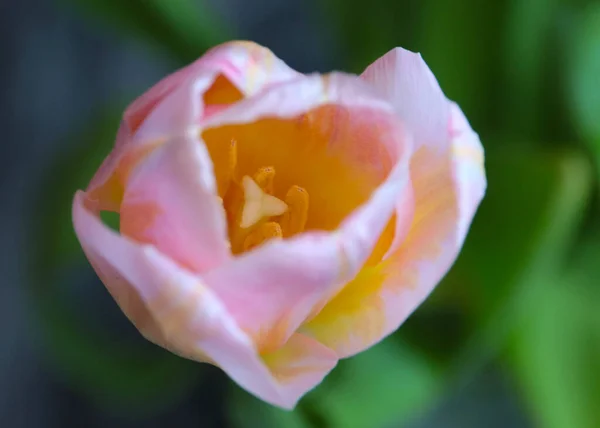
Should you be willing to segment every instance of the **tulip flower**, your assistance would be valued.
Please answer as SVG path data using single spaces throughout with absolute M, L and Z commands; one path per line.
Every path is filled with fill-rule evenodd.
M 447 99 L 420 55 L 396 48 L 369 66 L 361 76 L 340 73 L 303 75 L 293 70 L 266 49 L 250 42 L 233 42 L 216 47 L 195 62 L 161 81 L 126 108 L 113 148 L 85 190 L 76 193 L 73 205 L 74 228 L 87 258 L 121 309 L 145 338 L 185 358 L 217 365 L 242 387 L 271 404 L 292 409 L 301 396 L 321 382 L 339 360 L 365 350 L 396 330 L 429 294 L 455 261 L 486 187 L 481 143 L 457 105 Z M 104 225 L 98 213 L 109 210 L 120 214 L 119 233 Z

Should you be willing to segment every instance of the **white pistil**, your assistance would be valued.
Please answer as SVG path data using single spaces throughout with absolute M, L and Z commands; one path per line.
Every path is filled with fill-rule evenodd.
M 242 184 L 244 192 L 244 203 L 240 225 L 243 229 L 251 227 L 263 218 L 282 215 L 287 211 L 288 207 L 286 203 L 272 195 L 265 193 L 261 187 L 249 176 L 244 176 L 242 180 Z

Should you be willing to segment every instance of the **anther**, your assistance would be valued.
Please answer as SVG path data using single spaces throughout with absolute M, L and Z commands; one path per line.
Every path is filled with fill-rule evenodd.
M 260 188 L 266 193 L 272 195 L 273 193 L 273 189 L 275 173 L 275 169 L 272 167 L 261 167 L 254 175 L 253 179 Z
M 284 237 L 288 237 L 303 231 L 306 225 L 308 215 L 309 201 L 309 197 L 308 193 L 304 188 L 294 185 L 293 184 L 288 191 L 285 198 L 285 202 L 288 206 L 288 210 L 282 215 L 280 222 Z
M 271 239 L 278 239 L 282 238 L 282 231 L 281 227 L 278 223 L 274 222 L 267 222 L 260 226 L 246 237 L 244 241 L 243 248 L 244 251 L 247 251 Z

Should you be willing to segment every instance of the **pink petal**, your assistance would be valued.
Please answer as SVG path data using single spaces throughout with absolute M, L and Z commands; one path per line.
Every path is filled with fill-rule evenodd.
M 166 116 L 176 125 L 200 118 L 203 108 L 202 95 L 213 83 L 218 76 L 222 75 L 246 97 L 254 95 L 265 87 L 298 77 L 299 73 L 291 69 L 269 50 L 253 42 L 230 42 L 213 48 L 193 63 L 166 77 L 131 104 L 125 112 L 124 119 L 128 126 L 131 136 L 150 115 L 154 118 Z M 168 103 L 168 107 L 161 108 L 160 114 L 152 114 L 159 104 L 180 87 L 184 87 L 183 94 L 175 96 L 173 102 Z M 183 118 L 174 113 L 173 107 L 177 113 L 183 112 Z M 169 123 L 162 126 L 168 127 Z
M 230 257 L 226 220 L 221 203 L 216 196 L 216 185 L 210 157 L 203 143 L 195 136 L 184 136 L 171 139 L 154 150 L 130 175 L 120 208 L 121 233 L 140 242 L 152 244 L 163 253 L 191 270 L 198 272 L 217 266 Z
M 256 44 L 248 42 L 233 42 L 218 46 L 207 53 L 190 66 L 192 70 L 170 95 L 163 100 L 148 116 L 132 138 L 136 141 L 149 141 L 161 138 L 167 135 L 176 135 L 187 131 L 189 127 L 206 118 L 203 95 L 221 74 L 246 97 L 250 97 L 262 91 L 266 88 L 297 78 L 301 75 L 288 67 L 269 50 Z
M 127 151 L 133 149 L 131 142 L 131 137 L 157 105 L 173 92 L 177 86 L 183 82 L 194 72 L 196 62 L 169 75 L 160 81 L 130 104 L 123 114 L 123 119 L 120 125 L 113 150 L 105 160 L 94 176 L 88 188 L 88 191 L 93 191 L 103 186 L 110 179 L 117 168 L 120 161 Z M 114 211 L 118 211 L 118 204 L 104 201 L 99 201 L 104 209 Z
M 445 97 L 435 77 L 420 55 L 397 47 L 370 65 L 361 76 L 372 85 L 393 104 L 398 114 L 414 137 L 414 148 L 415 158 L 411 163 L 411 177 L 414 183 L 422 183 L 422 191 L 415 190 L 416 196 L 422 200 L 421 205 L 434 205 L 426 196 L 432 190 L 436 190 L 438 198 L 444 192 L 440 187 L 453 185 L 453 201 L 441 204 L 449 209 L 450 205 L 456 205 L 451 223 L 459 230 L 446 232 L 458 236 L 451 264 L 459 251 L 473 216 L 485 192 L 486 182 L 483 161 L 483 149 L 477 135 L 471 128 L 466 118 L 458 106 Z M 417 206 L 417 211 L 423 211 L 422 207 Z
M 238 327 L 214 293 L 204 285 L 202 279 L 179 267 L 152 246 L 138 244 L 118 235 L 102 224 L 98 217 L 86 208 L 87 201 L 85 193 L 79 191 L 75 196 L 73 208 L 74 226 L 83 248 L 93 267 L 121 308 L 146 338 L 184 357 L 199 361 L 208 361 L 220 367 L 239 384 L 263 400 L 285 408 L 293 408 L 302 395 L 321 381 L 337 362 L 333 352 L 312 339 L 298 335 L 292 336 L 285 346 L 273 353 L 264 356 L 264 360 L 259 356 L 253 343 Z
M 275 350 L 285 342 L 308 315 L 326 292 L 339 283 L 343 283 L 349 278 L 350 272 L 344 272 L 344 265 L 352 263 L 347 258 L 342 241 L 329 234 L 308 233 L 295 239 L 271 242 L 224 264 L 215 270 L 205 273 L 204 278 L 207 285 L 218 296 L 239 325 L 254 341 L 262 352 Z
M 366 269 L 331 301 L 302 330 L 334 350 L 342 358 L 364 350 L 395 330 L 423 301 L 446 273 L 457 257 L 473 216 L 484 194 L 486 183 L 483 167 L 483 151 L 479 140 L 456 105 L 446 99 L 431 72 L 419 55 L 400 49 L 395 49 L 368 67 L 362 77 L 388 98 L 414 138 L 414 154 L 410 164 L 410 173 L 414 194 L 414 218 L 407 236 L 402 239 L 395 239 L 384 261 L 378 266 Z
M 397 113 L 414 137 L 415 151 L 424 145 L 435 151 L 449 150 L 448 126 L 450 115 L 450 104 L 444 95 L 435 77 L 420 55 L 400 48 L 396 48 L 374 62 L 362 73 L 361 78 L 368 82 L 385 98 L 392 103 Z
M 307 232 L 293 239 L 270 243 L 230 261 L 205 275 L 205 281 L 220 298 L 243 330 L 253 338 L 261 349 L 271 350 L 285 342 L 301 324 L 355 276 L 370 255 L 383 230 L 389 222 L 398 205 L 402 205 L 406 213 L 411 213 L 411 190 L 408 175 L 408 162 L 410 158 L 410 145 L 387 103 L 374 96 L 358 79 L 340 74 L 326 76 L 312 76 L 269 88 L 259 96 L 247 99 L 207 119 L 206 127 L 237 123 L 248 123 L 263 117 L 294 118 L 327 103 L 344 108 L 350 116 L 359 119 L 364 113 L 372 119 L 371 128 L 378 130 L 378 140 L 357 138 L 342 150 L 347 156 L 362 160 L 362 165 L 367 168 L 363 156 L 369 144 L 387 148 L 377 159 L 373 150 L 374 163 L 381 165 L 392 162 L 392 168 L 383 182 L 364 205 L 355 210 L 334 232 Z M 398 220 L 401 229 L 407 230 L 408 226 L 402 222 L 410 215 L 404 215 Z M 331 144 L 342 144 L 341 140 L 334 139 Z
M 448 271 L 455 261 L 459 253 L 474 215 L 485 193 L 486 181 L 483 165 L 483 150 L 478 137 L 471 129 L 459 108 L 452 103 L 449 139 L 451 147 L 450 162 L 435 161 L 433 156 L 416 156 L 411 167 L 414 171 L 412 176 L 416 198 L 415 202 L 415 221 L 406 239 L 397 251 L 386 260 L 389 265 L 386 270 L 389 274 L 382 285 L 381 294 L 386 316 L 383 331 L 384 336 L 394 331 L 426 298 Z
M 299 398 L 322 381 L 325 375 L 334 368 L 338 360 L 337 355 L 330 349 L 311 338 L 299 333 L 294 333 L 283 347 L 272 353 L 263 356 L 265 363 L 285 391 L 286 398 L 290 404 L 284 407 L 293 407 Z
M 413 152 L 417 154 L 423 147 L 433 154 L 441 152 L 440 159 L 444 162 L 450 147 L 448 135 L 448 125 L 450 116 L 449 103 L 442 91 L 435 77 L 420 55 L 401 48 L 395 48 L 374 62 L 361 74 L 361 78 L 368 82 L 379 94 L 390 102 L 412 136 L 414 145 Z M 406 235 L 407 229 L 398 230 L 389 252 L 398 247 Z M 403 208 L 399 204 L 397 214 L 402 215 Z M 429 167 L 435 169 L 434 164 Z
M 229 80 L 247 97 L 255 95 L 267 87 L 275 85 L 300 77 L 302 75 L 291 68 L 278 58 L 268 49 L 255 43 L 246 41 L 234 41 L 217 46 L 205 54 L 201 59 L 204 63 L 212 63 L 211 67 L 221 72 Z
M 113 196 L 116 190 L 112 189 L 118 184 L 122 187 L 130 169 L 159 143 L 174 136 L 185 136 L 202 118 L 221 110 L 224 106 L 205 106 L 203 96 L 212 86 L 220 76 L 224 76 L 244 96 L 253 96 L 269 86 L 297 78 L 300 74 L 291 69 L 264 47 L 248 42 L 232 42 L 215 47 L 195 62 L 166 77 L 131 104 L 125 111 L 114 148 L 92 180 L 87 190 L 103 209 L 117 211 L 118 203 Z M 120 179 L 113 174 L 120 169 Z
M 161 80 L 130 104 L 125 111 L 123 117 L 129 137 L 136 131 L 158 104 L 162 101 L 182 83 L 193 75 L 198 66 L 197 61 L 176 71 Z M 119 147 L 118 143 L 115 147 Z
M 471 128 L 466 118 L 457 103 L 451 103 L 450 135 L 451 133 L 455 181 L 459 183 L 458 188 L 458 209 L 461 214 L 459 219 L 457 236 L 460 243 L 465 239 L 472 219 L 485 193 L 487 185 L 484 168 L 484 152 L 478 136 Z

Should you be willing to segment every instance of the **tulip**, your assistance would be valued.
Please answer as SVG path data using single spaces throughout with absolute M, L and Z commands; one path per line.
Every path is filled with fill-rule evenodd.
M 185 358 L 217 365 L 242 387 L 271 404 L 292 409 L 301 396 L 321 382 L 339 360 L 365 350 L 396 330 L 429 294 L 455 261 L 486 187 L 481 143 L 457 105 L 447 99 L 420 55 L 396 48 L 369 66 L 360 77 L 341 73 L 303 75 L 289 68 L 269 50 L 250 42 L 233 42 L 216 47 L 195 62 L 162 80 L 126 108 L 113 150 L 98 169 L 85 192 L 77 191 L 73 205 L 74 228 L 87 258 L 121 309 L 145 338 Z M 100 211 L 120 213 L 120 234 L 103 224 Z

